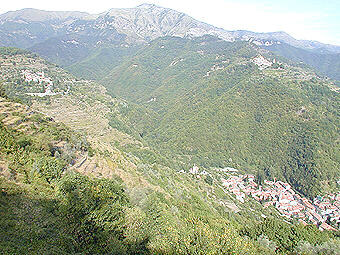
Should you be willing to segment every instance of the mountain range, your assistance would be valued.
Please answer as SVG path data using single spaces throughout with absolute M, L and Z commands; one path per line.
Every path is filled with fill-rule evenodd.
M 147 43 L 157 38 L 165 36 L 174 36 L 188 38 L 199 37 L 205 35 L 212 35 L 227 41 L 249 41 L 270 50 L 275 47 L 277 53 L 289 59 L 295 60 L 284 45 L 292 46 L 299 54 L 299 60 L 311 65 L 322 74 L 327 75 L 334 79 L 339 79 L 338 72 L 339 68 L 338 55 L 340 51 L 340 46 L 325 44 L 315 41 L 297 40 L 284 32 L 258 33 L 247 31 L 229 31 L 198 21 L 187 15 L 171 9 L 161 7 L 151 4 L 143 4 L 135 8 L 112 9 L 99 14 L 90 14 L 82 12 L 62 12 L 44 11 L 33 9 L 24 9 L 7 13 L 0 15 L 0 46 L 12 46 L 29 49 L 65 67 L 93 56 L 93 49 L 108 47 L 129 47 Z M 316 54 L 321 63 L 313 61 L 311 55 Z
M 45 40 L 38 31 L 34 31 L 34 26 L 43 25 L 50 31 L 49 38 L 62 34 L 87 34 L 89 29 L 93 30 L 104 35 L 108 30 L 112 30 L 127 37 L 124 39 L 128 42 L 147 42 L 156 38 L 164 36 L 193 37 L 197 37 L 205 35 L 213 35 L 227 41 L 244 40 L 254 40 L 254 42 L 261 44 L 263 40 L 272 43 L 283 42 L 296 47 L 313 50 L 326 50 L 331 52 L 340 53 L 340 46 L 325 44 L 314 41 L 302 40 L 296 40 L 285 32 L 259 33 L 241 30 L 237 31 L 229 31 L 198 21 L 187 15 L 174 10 L 157 6 L 153 4 L 143 4 L 135 8 L 126 8 L 120 9 L 114 8 L 99 14 L 90 14 L 82 12 L 61 12 L 45 11 L 34 9 L 25 9 L 10 12 L 0 15 L 1 29 L 2 32 L 10 32 L 9 37 L 13 37 L 17 34 L 26 38 L 28 47 Z M 11 46 L 24 47 L 20 41 Z M 1 43 L 5 47 L 6 42 L 2 36 Z M 106 39 L 109 39 L 110 34 L 105 34 Z

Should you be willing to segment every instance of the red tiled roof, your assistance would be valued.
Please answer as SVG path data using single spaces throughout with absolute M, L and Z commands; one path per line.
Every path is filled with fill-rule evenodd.
M 305 226 L 308 225 L 306 222 L 301 219 L 299 219 L 299 222 Z
M 322 230 L 337 231 L 334 227 L 331 226 L 326 223 L 322 223 L 320 226 L 320 227 Z

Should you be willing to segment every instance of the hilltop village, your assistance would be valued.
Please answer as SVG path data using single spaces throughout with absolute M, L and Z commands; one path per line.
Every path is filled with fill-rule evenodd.
M 313 224 L 318 226 L 320 230 L 331 230 L 336 231 L 339 229 L 340 219 L 340 193 L 327 195 L 322 197 L 318 196 L 312 201 L 295 192 L 289 184 L 275 179 L 272 181 L 264 180 L 262 185 L 259 185 L 256 181 L 254 175 L 248 174 L 237 174 L 238 170 L 231 168 L 225 168 L 223 172 L 228 172 L 229 176 L 227 179 L 221 177 L 222 186 L 228 191 L 234 195 L 236 199 L 242 203 L 244 203 L 246 199 L 254 199 L 260 203 L 266 208 L 270 206 L 275 207 L 280 213 L 284 217 L 298 220 L 302 225 Z M 200 179 L 202 176 L 209 175 L 209 172 L 199 170 L 198 166 L 194 165 L 189 171 L 189 173 Z M 186 172 L 182 170 L 181 173 Z
M 70 86 L 76 81 L 67 75 L 63 74 L 56 66 L 50 65 L 43 60 L 33 55 L 25 57 L 21 55 L 4 55 L 0 55 L 0 75 L 9 94 L 15 91 L 15 96 L 21 95 L 21 97 L 25 95 L 41 97 L 52 96 L 60 94 L 69 94 Z
M 32 72 L 28 70 L 23 70 L 22 72 L 23 78 L 25 81 L 26 82 L 32 82 L 40 84 L 38 85 L 43 85 L 45 91 L 42 93 L 26 93 L 27 95 L 34 96 L 44 97 L 45 96 L 51 96 L 59 94 L 67 94 L 69 90 L 69 86 L 66 92 L 59 92 L 57 93 L 53 91 L 53 82 L 51 78 L 47 77 L 43 71 L 39 72 Z
M 41 84 L 39 85 L 44 85 L 45 92 L 43 93 L 26 93 L 29 95 L 34 96 L 38 96 L 42 97 L 48 95 L 55 95 L 55 93 L 53 91 L 53 84 L 52 80 L 48 77 L 46 77 L 43 71 L 41 72 L 37 72 L 35 73 L 28 70 L 23 70 L 22 73 L 25 82 L 33 82 Z

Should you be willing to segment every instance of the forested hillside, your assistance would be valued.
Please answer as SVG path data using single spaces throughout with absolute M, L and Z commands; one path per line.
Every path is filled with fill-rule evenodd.
M 326 231 L 320 232 L 316 226 L 298 224 L 296 220 L 283 220 L 274 207 L 265 208 L 258 202 L 249 197 L 243 204 L 219 184 L 222 177 L 226 178 L 230 174 L 211 169 L 209 175 L 200 177 L 176 171 L 176 166 L 185 165 L 186 158 L 171 157 L 146 142 L 133 124 L 131 117 L 150 113 L 148 121 L 155 121 L 150 116 L 160 114 L 156 110 L 108 95 L 104 87 L 91 81 L 77 80 L 70 74 L 25 51 L 1 48 L 2 74 L 0 112 L 0 167 L 1 171 L 0 252 L 6 254 L 44 253 L 49 254 L 272 254 L 303 254 L 312 249 L 318 252 L 335 252 L 339 246 L 337 234 Z M 39 89 L 51 89 L 51 92 L 26 92 L 38 88 L 43 71 L 47 85 Z M 15 103 L 11 100 L 28 102 L 30 106 Z M 245 55 L 240 54 L 238 59 L 242 61 Z M 272 229 L 276 229 L 275 235 L 270 234 Z M 38 79 L 27 82 L 27 78 Z
M 322 191 L 335 189 L 339 174 L 339 147 L 338 143 L 339 133 L 339 98 L 336 85 L 319 77 L 309 70 L 279 62 L 275 56 L 246 42 L 229 43 L 213 37 L 204 37 L 193 40 L 169 37 L 157 39 L 115 69 L 102 81 L 112 95 L 117 95 L 131 102 L 136 102 L 145 110 L 139 112 L 126 110 L 126 115 L 135 126 L 142 137 L 159 149 L 166 155 L 180 155 L 184 161 L 198 164 L 205 167 L 220 167 L 231 165 L 238 169 L 245 169 L 268 178 L 278 178 L 286 180 L 302 193 L 312 197 Z M 265 62 L 259 64 L 257 60 Z
M 321 74 L 329 77 L 335 80 L 340 80 L 340 53 L 336 54 L 329 52 L 316 52 L 294 47 L 287 44 L 284 43 L 280 44 L 275 44 L 270 46 L 266 46 L 265 48 L 275 53 L 293 61 L 297 62 L 304 63 L 314 68 Z
M 125 57 L 127 57 L 135 53 L 141 46 L 129 47 L 119 46 L 114 47 L 104 47 L 93 50 L 89 55 L 89 56 L 71 65 L 67 65 L 67 70 L 76 75 L 83 78 L 88 79 L 95 80 L 99 80 L 106 76 L 114 68 L 122 63 Z

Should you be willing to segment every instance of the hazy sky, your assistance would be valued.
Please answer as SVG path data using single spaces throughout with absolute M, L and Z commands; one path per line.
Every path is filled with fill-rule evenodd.
M 85 0 L 81 1 L 63 0 L 52 1 L 46 0 L 3 0 L 0 6 L 0 13 L 26 8 L 35 8 L 45 10 L 85 11 L 91 13 L 100 13 L 112 8 L 127 8 L 134 7 L 145 2 L 157 4 L 157 5 L 174 9 L 188 14 L 194 18 L 227 30 L 248 30 L 258 32 L 263 32 L 284 31 L 298 39 L 316 40 L 322 42 L 340 45 L 340 0 L 230 0 L 210 0 L 206 1 L 196 0 L 155 0 L 151 1 L 143 0 L 116 0 L 114 1 L 102 0 L 89 1 Z

